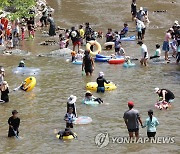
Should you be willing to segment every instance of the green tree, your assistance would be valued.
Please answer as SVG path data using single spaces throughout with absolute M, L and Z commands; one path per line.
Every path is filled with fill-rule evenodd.
M 27 17 L 33 16 L 29 14 L 29 10 L 33 8 L 36 4 L 36 0 L 0 0 L 0 7 L 3 11 L 4 10 L 9 8 L 10 13 L 9 18 L 13 20 L 18 18 Z

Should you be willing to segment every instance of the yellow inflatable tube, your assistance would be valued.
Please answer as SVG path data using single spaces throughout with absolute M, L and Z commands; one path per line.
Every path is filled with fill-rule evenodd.
M 25 79 L 23 83 L 25 83 L 21 86 L 23 86 L 24 91 L 29 92 L 30 91 L 35 87 L 36 83 L 36 78 L 34 77 L 29 77 Z
M 89 90 L 97 91 L 97 88 L 98 86 L 96 82 L 89 82 L 88 84 L 87 82 L 86 89 Z M 106 84 L 105 82 L 105 91 L 109 91 L 117 89 L 117 88 L 115 84 L 111 82 L 112 83 Z
M 86 45 L 86 50 L 88 50 L 92 56 L 96 56 L 98 54 L 102 51 L 101 45 L 96 41 L 89 41 Z M 94 46 L 95 44 L 96 48 L 98 49 L 93 52 L 92 51 L 90 48 L 92 46 Z
M 63 140 L 71 140 L 75 138 L 71 135 L 67 136 L 63 136 Z M 58 138 L 59 140 L 60 135 L 58 134 L 57 133 L 56 138 Z M 76 133 L 73 134 L 76 135 Z

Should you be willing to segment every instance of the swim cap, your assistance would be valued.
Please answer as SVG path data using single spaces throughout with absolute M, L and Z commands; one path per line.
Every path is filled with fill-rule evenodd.
M 129 100 L 128 105 L 129 107 L 133 107 L 134 106 L 134 102 L 130 101 Z
M 104 75 L 104 73 L 103 72 L 99 72 L 99 77 L 103 77 Z
M 154 90 L 155 90 L 155 94 L 156 93 L 160 90 L 157 86 Z

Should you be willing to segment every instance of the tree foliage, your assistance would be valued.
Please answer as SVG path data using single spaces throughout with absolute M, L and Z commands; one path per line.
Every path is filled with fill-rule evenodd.
M 19 18 L 25 17 L 29 17 L 33 15 L 29 14 L 29 10 L 33 8 L 36 4 L 36 0 L 0 0 L 0 7 L 3 11 L 4 10 L 8 9 L 10 12 L 9 18 L 11 18 L 13 20 Z

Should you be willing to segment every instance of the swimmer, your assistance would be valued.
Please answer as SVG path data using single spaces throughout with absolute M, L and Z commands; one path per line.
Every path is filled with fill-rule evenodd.
M 159 124 L 159 123 L 156 117 L 153 116 L 153 110 L 149 110 L 148 112 L 148 116 L 149 116 L 146 120 L 143 126 L 141 127 L 143 128 L 147 127 L 147 135 L 149 139 L 151 138 L 155 138 L 156 132 L 156 128 Z
M 151 56 L 150 59 L 157 58 L 159 58 L 161 56 L 161 52 L 160 45 L 158 44 L 156 44 L 156 50 L 154 56 Z
M 60 134 L 59 139 L 61 139 L 62 140 L 64 136 L 70 136 L 71 135 L 75 138 L 77 138 L 77 135 L 73 133 L 70 129 L 71 128 L 65 128 L 65 130 L 63 131 L 59 131 L 58 134 L 59 136 Z
M 108 84 L 111 82 L 105 80 L 107 79 L 104 78 L 104 74 L 102 71 L 101 73 L 100 71 L 99 76 L 96 81 L 98 85 L 97 89 L 97 93 L 101 92 L 104 93 L 105 91 L 105 87 L 104 83 Z
M 87 91 L 85 94 L 84 102 L 85 101 L 96 101 L 100 104 L 104 103 L 102 102 L 104 101 L 100 98 L 98 98 L 94 97 L 90 91 Z
M 24 61 L 20 61 L 18 68 L 19 67 L 25 67 L 25 65 Z

